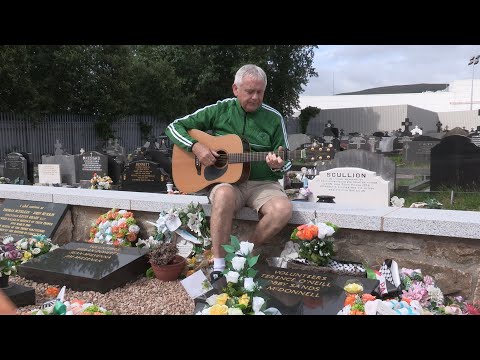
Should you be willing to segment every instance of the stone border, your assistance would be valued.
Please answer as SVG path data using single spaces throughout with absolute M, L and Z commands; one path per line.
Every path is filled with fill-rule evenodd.
M 354 208 L 330 204 L 307 202 L 293 202 L 293 214 L 289 224 L 304 224 L 316 216 L 323 221 L 330 221 L 342 228 L 349 229 L 402 233 L 431 235 L 460 238 L 480 239 L 480 213 L 473 211 L 465 211 L 430 209 L 419 209 L 384 207 L 371 209 Z M 207 196 L 176 195 L 108 190 L 109 191 L 83 189 L 33 186 L 25 186 L 0 184 L 0 198 L 51 202 L 92 207 L 111 208 L 115 207 L 130 210 L 153 212 L 158 212 L 176 206 L 185 206 L 192 202 L 203 204 L 208 217 L 211 210 Z M 236 216 L 236 220 L 258 220 L 256 211 L 245 207 Z

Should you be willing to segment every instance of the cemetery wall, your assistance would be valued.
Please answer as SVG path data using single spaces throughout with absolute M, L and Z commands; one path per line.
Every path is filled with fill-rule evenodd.
M 434 276 L 442 290 L 447 294 L 459 294 L 480 300 L 479 266 L 480 262 L 480 217 L 477 212 L 463 211 L 383 207 L 368 209 L 341 207 L 336 204 L 328 204 L 293 202 L 294 212 L 289 224 L 267 245 L 260 248 L 264 257 L 279 255 L 295 226 L 305 223 L 315 217 L 322 221 L 330 221 L 341 228 L 336 237 L 337 259 L 365 262 L 372 266 L 381 264 L 385 259 L 392 258 L 402 267 L 419 268 L 425 273 Z M 154 227 L 148 221 L 155 222 L 158 217 L 158 212 L 173 207 L 184 207 L 193 201 L 203 205 L 208 217 L 211 209 L 205 196 L 172 195 L 44 187 L 30 187 L 10 185 L 0 185 L 0 204 L 5 198 L 56 202 L 71 205 L 53 240 L 59 244 L 87 239 L 91 223 L 99 216 L 113 207 L 132 210 L 141 228 L 140 237 L 146 236 Z M 234 221 L 233 234 L 244 240 L 249 240 L 258 219 L 254 210 L 243 208 Z

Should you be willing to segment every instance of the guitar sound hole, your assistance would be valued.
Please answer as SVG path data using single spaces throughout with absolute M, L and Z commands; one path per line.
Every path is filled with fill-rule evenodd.
M 220 155 L 213 166 L 217 168 L 222 168 L 226 166 L 228 162 L 227 155 L 226 151 L 220 150 L 215 151 Z

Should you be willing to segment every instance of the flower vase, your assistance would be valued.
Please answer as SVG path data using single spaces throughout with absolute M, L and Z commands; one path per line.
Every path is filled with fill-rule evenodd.
M 0 288 L 7 288 L 9 285 L 9 275 L 2 275 L 0 278 Z
M 166 265 L 158 265 L 151 263 L 152 268 L 155 275 L 157 279 L 164 281 L 173 281 L 177 279 L 180 275 L 184 269 L 186 265 L 186 259 L 180 255 L 176 255 L 174 259 L 170 263 Z

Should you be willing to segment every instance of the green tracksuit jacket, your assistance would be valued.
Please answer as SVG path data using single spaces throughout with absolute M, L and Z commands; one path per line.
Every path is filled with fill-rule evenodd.
M 203 108 L 191 114 L 173 121 L 167 128 L 165 133 L 174 143 L 189 152 L 196 140 L 189 136 L 187 131 L 194 128 L 203 131 L 213 130 L 212 135 L 219 136 L 230 134 L 236 134 L 250 142 L 251 152 L 261 152 L 276 151 L 280 145 L 284 150 L 288 149 L 288 143 L 285 125 L 281 113 L 264 103 L 253 113 L 245 112 L 236 98 L 229 98 Z M 280 171 L 272 171 L 265 162 L 256 161 L 251 163 L 251 168 L 249 180 L 277 180 L 283 177 L 284 172 L 290 170 L 291 162 L 287 161 Z

